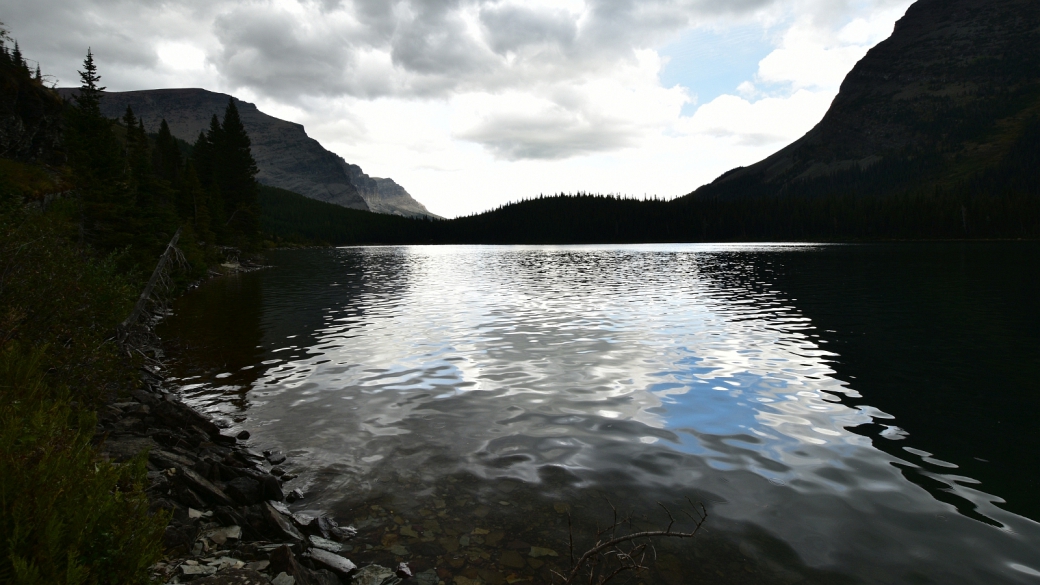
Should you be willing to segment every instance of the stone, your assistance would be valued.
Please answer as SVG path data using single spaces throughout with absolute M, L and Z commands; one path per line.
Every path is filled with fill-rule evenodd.
M 357 534 L 357 529 L 353 526 L 339 527 L 341 526 L 334 526 L 331 531 L 331 536 L 341 541 L 353 539 Z
M 243 430 L 237 434 L 236 438 L 240 440 L 247 440 L 250 438 L 251 434 L 247 430 Z
M 242 532 L 241 528 L 236 525 L 232 526 L 211 529 L 204 532 L 203 536 L 215 543 L 219 545 L 225 544 L 227 540 L 237 540 L 241 538 Z
M 531 547 L 529 554 L 530 557 L 536 558 L 546 556 L 550 556 L 555 557 L 559 556 L 557 552 L 551 549 L 540 547 Z
M 279 477 L 285 474 L 286 472 L 284 469 L 278 466 L 274 466 L 270 471 L 270 474 L 276 477 Z
M 308 539 L 312 546 L 329 552 L 336 553 L 341 552 L 344 546 L 337 542 L 315 535 L 310 535 Z
M 300 489 L 297 488 L 292 490 L 289 494 L 285 496 L 285 500 L 290 503 L 303 499 L 304 495 Z
M 413 574 L 410 568 L 407 563 L 401 562 L 398 566 L 395 572 L 396 575 L 402 579 L 407 579 L 412 578 Z
M 282 573 L 286 574 L 294 579 L 297 585 L 314 585 L 314 581 L 310 577 L 310 575 L 306 568 L 299 564 L 289 547 L 283 545 L 273 550 L 270 555 L 270 572 L 277 574 Z
M 270 565 L 270 561 L 266 560 L 261 560 L 248 563 L 244 567 L 251 570 L 259 571 L 263 571 Z
M 215 575 L 192 581 L 195 585 L 266 585 L 269 583 L 268 578 L 253 570 L 240 568 L 236 568 L 220 572 Z
M 284 572 L 280 572 L 271 582 L 271 585 L 295 585 L 295 579 Z
M 511 550 L 507 550 L 500 554 L 499 563 L 507 567 L 519 569 L 525 567 L 525 560 L 518 552 Z
M 228 482 L 226 486 L 226 493 L 238 503 L 247 506 L 260 502 L 263 498 L 260 483 L 253 479 L 248 477 L 237 477 Z
M 274 452 L 267 456 L 268 462 L 272 465 L 278 465 L 284 463 L 286 460 L 286 456 L 283 454 L 278 452 Z
M 189 488 L 206 499 L 210 500 L 219 505 L 232 505 L 233 503 L 226 493 L 208 480 L 202 477 L 189 468 L 185 467 L 180 469 L 178 476 L 182 478 Z
M 347 577 L 357 569 L 356 565 L 348 559 L 321 549 L 313 548 L 304 555 L 309 558 L 319 565 L 332 571 L 340 576 Z
M 215 574 L 218 568 L 210 566 L 194 564 L 193 566 L 186 563 L 180 566 L 179 568 L 184 576 L 202 576 Z
M 352 578 L 352 585 L 395 585 L 401 582 L 401 579 L 390 569 L 377 565 L 369 565 L 358 571 Z
M 304 537 L 283 515 L 273 508 L 270 504 L 265 502 L 263 506 L 267 520 L 275 526 L 284 536 L 296 541 L 304 541 Z
M 415 578 L 418 585 L 437 585 L 438 581 L 440 580 L 435 570 L 429 568 L 429 570 L 418 573 Z
M 202 518 L 203 514 L 201 511 L 188 507 L 188 519 L 197 519 Z
M 197 529 L 192 525 L 189 524 L 181 526 L 167 526 L 164 533 L 164 549 L 171 553 L 186 552 L 190 550 L 197 536 Z

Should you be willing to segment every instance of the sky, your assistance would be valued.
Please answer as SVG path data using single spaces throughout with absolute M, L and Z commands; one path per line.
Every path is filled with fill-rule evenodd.
M 910 3 L 905 0 L 161 0 L 0 0 L 0 17 L 22 49 L 59 86 L 75 86 L 88 46 L 110 91 L 196 86 L 237 96 L 269 114 L 303 124 L 308 134 L 370 175 L 392 178 L 434 213 L 447 217 L 471 214 L 541 194 L 585 192 L 667 198 L 685 195 L 733 167 L 755 163 L 804 134 L 823 117 L 847 72 L 874 45 L 887 37 Z

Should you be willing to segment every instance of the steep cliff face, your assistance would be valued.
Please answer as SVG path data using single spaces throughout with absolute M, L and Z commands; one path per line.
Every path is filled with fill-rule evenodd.
M 410 217 L 440 217 L 430 213 L 421 203 L 412 198 L 406 190 L 391 179 L 371 177 L 364 173 L 359 166 L 347 163 L 341 159 L 343 168 L 368 205 L 370 210 L 377 213 L 389 214 Z
M 363 180 L 372 180 L 355 165 L 349 165 L 339 156 L 327 150 L 307 135 L 303 125 L 279 119 L 261 112 L 255 105 L 235 99 L 243 122 L 252 142 L 252 151 L 259 170 L 258 181 L 264 184 L 292 191 L 311 198 L 350 208 L 403 215 L 432 215 L 405 191 L 405 198 L 396 205 L 385 205 L 377 190 L 366 187 Z M 129 105 L 150 131 L 156 131 L 164 117 L 173 135 L 191 143 L 208 128 L 212 115 L 222 116 L 230 96 L 201 89 L 163 89 L 125 92 L 107 92 L 102 103 L 103 114 L 113 118 L 121 116 Z M 71 95 L 75 90 L 63 88 L 62 94 Z M 353 173 L 347 169 L 351 166 L 357 169 L 355 182 Z
M 886 187 L 873 190 L 879 194 L 928 182 L 948 181 L 1000 161 L 1031 119 L 1040 113 L 1040 3 L 1035 0 L 918 0 L 897 23 L 891 37 L 876 46 L 850 71 L 823 120 L 802 138 L 757 164 L 732 170 L 690 195 L 694 197 L 765 195 L 800 189 L 812 181 L 844 174 L 852 181 L 871 181 L 870 168 L 884 169 Z M 902 172 L 904 179 L 891 178 Z

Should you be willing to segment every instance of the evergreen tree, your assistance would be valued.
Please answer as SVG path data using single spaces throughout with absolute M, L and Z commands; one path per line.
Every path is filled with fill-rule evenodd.
M 233 98 L 230 98 L 220 130 L 219 141 L 215 142 L 217 152 L 216 161 L 219 165 L 216 169 L 216 178 L 228 218 L 228 226 L 235 235 L 247 241 L 255 242 L 258 236 L 257 184 L 255 178 L 258 172 L 255 161 L 251 154 L 251 142 L 241 120 Z
M 153 169 L 158 176 L 174 185 L 179 184 L 182 167 L 180 153 L 178 146 L 170 131 L 167 121 L 163 118 L 157 135 L 153 152 Z
M 104 88 L 99 86 L 100 76 L 94 63 L 92 53 L 88 50 L 83 69 L 80 73 L 81 83 L 74 106 L 67 109 L 66 147 L 76 183 L 81 195 L 83 234 L 90 242 L 104 250 L 124 248 L 132 243 L 135 231 L 132 194 L 127 190 L 124 159 L 117 137 L 113 132 L 112 123 L 101 114 L 100 105 Z
M 42 74 L 40 69 L 39 64 L 37 64 L 35 72 L 35 77 L 34 75 L 35 80 L 42 83 Z

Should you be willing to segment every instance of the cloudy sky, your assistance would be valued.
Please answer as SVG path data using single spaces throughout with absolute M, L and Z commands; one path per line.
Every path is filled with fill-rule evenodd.
M 734 166 L 754 163 L 806 132 L 822 117 L 847 72 L 871 46 L 887 37 L 910 3 L 906 0 L 254 0 L 0 0 L 0 16 L 26 53 L 63 86 L 78 85 L 77 70 L 89 45 L 110 91 L 197 86 L 233 94 L 272 115 L 304 124 L 309 134 L 369 174 L 393 178 L 435 213 L 452 218 L 543 193 L 582 191 L 671 198 L 689 192 Z

